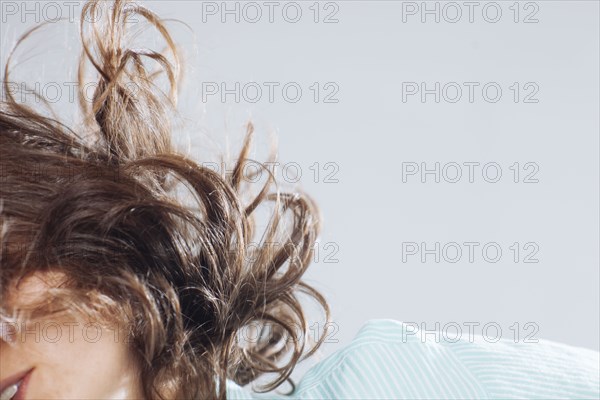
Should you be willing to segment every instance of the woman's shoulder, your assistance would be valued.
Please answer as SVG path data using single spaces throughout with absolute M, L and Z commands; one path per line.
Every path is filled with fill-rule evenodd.
M 598 398 L 600 394 L 598 352 L 548 341 L 525 342 L 473 334 L 472 331 L 449 334 L 443 331 L 422 329 L 417 324 L 387 319 L 367 320 L 349 344 L 316 364 L 304 375 L 289 398 L 299 399 L 348 398 L 415 399 L 448 398 Z M 281 398 L 286 396 L 256 395 L 233 385 L 231 398 Z

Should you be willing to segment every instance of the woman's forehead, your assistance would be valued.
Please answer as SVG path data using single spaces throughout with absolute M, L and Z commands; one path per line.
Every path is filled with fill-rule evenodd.
M 66 280 L 66 276 L 64 273 L 55 271 L 37 271 L 19 280 L 9 291 L 7 300 L 12 306 L 21 307 L 27 306 L 39 303 L 45 300 L 48 294 L 51 289 L 60 287 Z

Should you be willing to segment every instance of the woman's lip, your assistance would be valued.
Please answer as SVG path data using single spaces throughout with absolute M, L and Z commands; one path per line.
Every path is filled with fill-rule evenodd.
M 35 368 L 31 368 L 31 369 L 15 374 L 7 378 L 6 378 L 0 382 L 0 393 L 10 386 L 17 383 L 25 378 L 29 376 L 29 375 L 33 370 Z
M 33 369 L 31 369 L 22 379 L 18 389 L 17 393 L 14 395 L 13 400 L 25 400 L 25 395 L 27 391 L 29 381 L 33 371 Z

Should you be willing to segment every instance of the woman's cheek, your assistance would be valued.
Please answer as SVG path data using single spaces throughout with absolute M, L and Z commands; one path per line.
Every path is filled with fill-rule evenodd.
M 30 399 L 61 400 L 74 399 L 141 399 L 141 385 L 137 367 L 134 363 L 127 337 L 120 333 L 122 329 L 111 329 L 97 322 L 72 313 L 64 313 L 41 317 L 26 323 L 13 323 L 10 330 L 11 345 L 3 341 L 0 356 L 0 379 L 33 368 L 25 398 Z M 42 300 L 44 293 L 64 280 L 64 275 L 52 273 L 37 273 L 24 280 L 12 294 L 10 301 L 18 308 L 27 308 L 32 304 Z
M 13 364 L 15 372 L 32 367 L 35 368 L 30 379 L 26 398 L 31 399 L 61 400 L 72 399 L 131 399 L 140 398 L 139 381 L 127 342 L 110 330 L 90 321 L 62 319 L 55 319 L 30 325 L 21 333 L 19 342 L 9 350 L 11 354 L 7 359 L 7 365 Z

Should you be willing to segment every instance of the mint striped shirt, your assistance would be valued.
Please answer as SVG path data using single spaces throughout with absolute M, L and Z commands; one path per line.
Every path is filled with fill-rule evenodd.
M 537 343 L 517 343 L 503 339 L 492 344 L 481 337 L 469 338 L 464 336 L 458 339 L 439 337 L 429 334 L 423 340 L 421 334 L 415 334 L 413 327 L 394 320 L 381 319 L 368 321 L 349 345 L 313 366 L 297 384 L 295 392 L 289 396 L 271 393 L 259 394 L 228 381 L 227 391 L 229 399 L 585 399 L 600 399 L 600 361 L 599 352 L 541 340 Z

